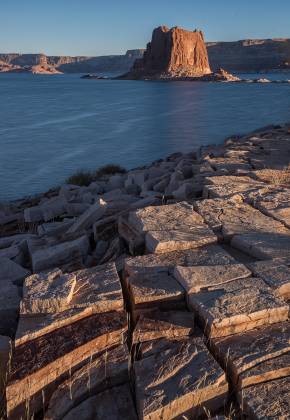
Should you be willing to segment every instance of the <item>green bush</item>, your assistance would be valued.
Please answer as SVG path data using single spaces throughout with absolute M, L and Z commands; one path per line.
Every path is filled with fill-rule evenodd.
M 113 164 L 109 164 L 102 167 L 95 171 L 88 171 L 80 170 L 66 179 L 66 184 L 71 184 L 81 186 L 87 186 L 91 183 L 104 176 L 108 176 L 116 174 L 125 174 L 127 171 L 122 167 L 118 165 Z
M 79 170 L 79 171 L 72 175 L 68 178 L 66 180 L 66 184 L 71 184 L 81 186 L 87 186 L 95 180 L 95 176 L 93 172 L 89 171 L 87 171 Z
M 124 174 L 128 171 L 122 167 L 118 165 L 114 164 L 109 164 L 99 168 L 96 172 L 96 177 L 99 178 L 106 175 L 123 174 Z

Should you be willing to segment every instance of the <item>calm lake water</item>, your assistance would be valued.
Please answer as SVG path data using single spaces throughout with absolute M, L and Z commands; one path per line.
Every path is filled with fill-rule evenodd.
M 227 84 L 176 82 L 102 81 L 80 79 L 80 75 L 36 76 L 25 74 L 0 74 L 0 202 L 44 191 L 63 182 L 67 176 L 81 168 L 93 169 L 108 163 L 117 163 L 129 168 L 149 163 L 176 151 L 189 151 L 210 143 L 220 143 L 229 135 L 244 133 L 271 123 L 282 123 L 290 120 L 290 84 Z M 271 78 L 290 78 L 290 75 L 276 75 Z M 248 75 L 252 78 L 264 76 Z

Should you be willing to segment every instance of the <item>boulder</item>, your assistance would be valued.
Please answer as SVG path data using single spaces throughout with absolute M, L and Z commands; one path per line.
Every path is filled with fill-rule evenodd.
M 139 418 L 144 420 L 165 418 L 169 420 L 189 415 L 193 418 L 197 418 L 206 409 L 212 413 L 224 406 L 227 397 L 228 385 L 225 379 L 225 374 L 208 351 L 202 340 L 193 338 L 181 341 L 168 350 L 158 353 L 135 363 L 134 368 L 137 410 Z
M 13 335 L 17 326 L 17 320 L 19 311 L 20 297 L 18 287 L 11 282 L 1 282 L 0 285 L 1 289 L 0 298 L 0 335 Z
M 208 290 L 192 294 L 188 298 L 189 306 L 199 318 L 207 335 L 211 338 L 226 336 L 253 329 L 260 326 L 285 321 L 288 317 L 289 308 L 285 301 L 275 296 L 270 289 L 261 279 L 255 278 L 246 278 L 236 280 L 213 287 Z
M 146 248 L 149 252 L 156 253 L 166 253 L 171 251 L 191 249 L 192 248 L 198 248 L 208 244 L 211 244 L 217 242 L 217 238 L 215 234 L 205 225 L 201 226 L 194 226 L 188 231 L 171 230 L 171 231 L 164 230 L 153 231 L 149 231 L 146 233 L 145 240 Z
M 224 238 L 228 240 L 232 238 L 235 235 L 241 235 L 253 233 L 267 233 L 268 235 L 271 233 L 275 234 L 279 233 L 284 234 L 290 233 L 281 223 L 263 214 L 248 204 L 238 202 L 235 200 L 211 199 L 207 199 L 195 203 L 195 208 L 202 216 L 207 224 L 216 232 L 221 231 Z
M 137 358 L 138 356 L 138 360 L 146 358 L 151 356 L 157 353 L 160 353 L 170 349 L 186 338 L 187 337 L 181 336 L 180 337 L 166 338 L 160 338 L 156 340 L 155 339 L 147 341 L 140 343 L 138 347 L 136 353 Z M 194 338 L 199 337 L 198 330 L 199 329 L 195 329 L 194 336 Z
M 256 385 L 246 388 L 239 392 L 238 397 L 242 410 L 252 419 L 281 419 L 285 420 L 289 418 L 290 406 L 290 377 L 288 377 L 275 380 Z
M 5 236 L 0 238 L 0 249 L 7 248 L 8 248 L 13 245 L 16 245 L 23 242 L 24 241 L 36 237 L 36 235 L 23 233 L 24 234 L 16 234 L 9 236 Z
M 41 204 L 40 205 L 24 209 L 24 218 L 25 222 L 32 223 L 43 221 L 48 221 L 60 216 L 65 213 L 66 209 L 66 200 L 62 197 L 55 197 L 50 199 L 49 199 Z
M 197 249 L 193 249 L 182 251 L 177 251 L 161 254 L 150 254 L 142 256 L 127 258 L 125 262 L 125 276 L 135 274 L 164 273 L 172 274 L 176 265 L 188 267 L 203 265 L 226 265 L 235 262 L 234 258 L 229 255 L 224 249 L 217 245 L 210 245 Z
M 231 242 L 231 246 L 255 258 L 263 260 L 278 258 L 283 257 L 290 258 L 290 230 L 284 233 L 276 232 L 278 233 L 270 232 L 261 232 L 238 235 L 234 236 Z
M 194 317 L 192 313 L 184 311 L 157 312 L 154 313 L 140 316 L 133 333 L 133 343 L 136 344 L 157 339 L 164 338 L 173 339 L 177 337 L 182 337 L 192 335 L 194 332 Z
M 116 174 L 117 175 L 112 175 L 109 179 L 108 185 L 111 190 L 117 189 L 122 187 L 123 189 L 125 180 L 124 181 L 124 176 Z
M 217 238 L 209 228 L 204 224 L 201 216 L 193 211 L 192 207 L 185 202 L 174 204 L 161 206 L 149 207 L 132 212 L 129 215 L 128 222 L 136 232 L 139 232 L 140 237 L 145 237 L 145 241 L 146 247 L 149 252 L 161 253 L 178 250 L 194 248 L 210 243 L 216 242 Z M 174 213 L 174 219 L 172 216 Z
M 286 299 L 290 299 L 290 268 L 282 262 L 278 260 L 269 260 L 265 261 L 260 261 L 248 264 L 248 267 L 254 275 L 263 279 L 267 285 L 273 289 L 277 295 Z
M 146 275 L 140 275 L 136 274 L 129 277 L 127 281 L 131 308 L 132 308 L 133 316 L 137 317 L 137 314 L 155 309 L 168 310 L 178 308 L 185 308 L 184 290 L 183 289 L 174 278 L 166 273 L 152 274 Z
M 66 420 L 75 420 L 76 418 L 84 420 L 119 420 L 124 419 L 137 420 L 137 417 L 133 400 L 130 388 L 127 384 L 122 386 L 116 387 L 91 397 L 86 400 L 68 413 L 63 419 Z
M 11 340 L 10 338 L 6 336 L 0 335 L 0 402 L 1 404 L 4 397 L 5 391 L 5 387 L 7 379 L 9 366 L 9 361 L 11 354 Z M 2 410 L 0 407 L 0 416 L 2 416 Z
M 282 187 L 272 186 L 273 187 L 264 188 L 250 194 L 249 197 L 249 201 L 258 209 L 265 214 L 283 223 L 286 227 L 290 228 L 290 190 Z
M 194 187 L 193 182 L 183 182 L 178 189 L 172 192 L 172 194 L 176 200 L 186 200 L 192 198 L 194 195 L 195 191 Z
M 101 198 L 98 202 L 90 206 L 76 221 L 68 230 L 68 233 L 72 233 L 81 232 L 91 227 L 98 220 L 105 215 L 107 205 L 106 204 Z
M 36 306 L 38 302 L 34 299 L 34 295 L 30 294 L 30 300 L 27 299 L 25 289 L 24 292 L 24 298 L 22 302 L 22 308 L 26 309 L 26 301 L 32 305 L 34 309 L 42 309 L 42 313 L 26 313 L 22 310 L 19 321 L 15 341 L 15 345 L 17 346 L 31 340 L 95 314 L 112 311 L 122 311 L 124 306 L 121 285 L 116 268 L 114 263 L 104 265 L 82 270 L 73 273 L 64 275 L 60 272 L 58 276 L 56 272 L 51 273 L 31 276 L 39 279 L 39 283 L 36 287 L 46 294 L 45 290 L 50 288 L 46 283 L 47 278 L 53 277 L 57 280 L 60 278 L 75 282 L 73 295 L 62 303 L 61 307 L 59 307 L 59 296 L 55 304 L 52 298 L 44 303 L 48 303 L 47 307 L 42 308 L 43 302 L 41 306 Z
M 187 294 L 197 293 L 205 289 L 221 286 L 226 283 L 239 279 L 248 277 L 251 275 L 251 271 L 247 267 L 242 264 L 229 264 L 227 265 L 205 266 L 199 266 L 187 267 L 177 266 L 174 271 L 174 276 L 183 287 Z
M 82 259 L 88 254 L 90 247 L 88 236 L 84 235 L 74 240 L 65 242 L 64 242 L 49 246 L 42 243 L 44 245 L 34 244 L 29 244 L 31 258 L 33 271 L 34 273 L 50 269 L 59 266 L 66 264 L 72 260 L 77 258 Z
M 21 285 L 24 279 L 31 274 L 30 271 L 22 267 L 22 266 L 7 258 L 0 258 L 0 284 L 3 282 L 11 282 L 17 285 Z
M 237 195 L 244 200 L 251 196 L 252 193 L 258 191 L 266 185 L 248 177 L 222 176 L 217 177 L 210 177 L 205 179 L 205 183 L 203 191 L 203 198 L 217 198 L 228 199 L 232 197 Z M 245 183 L 245 179 L 249 180 Z M 238 179 L 242 177 L 242 180 Z
M 236 389 L 240 389 L 263 382 L 280 378 L 284 376 L 289 376 L 290 372 L 289 354 L 290 348 L 290 323 L 288 321 L 262 327 L 257 329 L 223 338 L 216 338 L 211 341 L 211 348 L 216 358 L 227 371 L 232 384 Z
M 66 212 L 67 216 L 73 217 L 77 217 L 81 215 L 85 212 L 90 208 L 90 205 L 88 203 L 72 202 L 68 202 L 66 205 Z
M 37 231 L 37 232 L 39 236 L 57 236 L 66 233 L 70 226 L 74 223 L 74 219 L 70 219 L 60 222 L 55 222 L 45 223 L 38 226 Z
M 47 409 L 45 413 L 44 420 L 60 420 L 68 413 L 92 395 L 104 391 L 109 388 L 129 382 L 129 373 L 128 369 L 129 357 L 128 349 L 124 344 L 118 346 L 92 358 L 88 363 L 74 373 L 71 378 L 64 382 L 56 389 L 51 398 Z
M 72 299 L 76 284 L 76 276 L 72 274 L 63 275 L 61 270 L 55 269 L 48 273 L 34 274 L 26 278 L 23 289 L 23 297 L 20 310 L 21 314 L 50 313 L 60 312 L 66 308 Z
M 60 381 L 68 379 L 73 372 L 83 364 L 88 362 L 95 354 L 103 352 L 111 347 L 122 344 L 127 328 L 126 314 L 122 312 L 110 312 L 103 314 L 97 314 L 64 327 L 16 347 L 13 353 L 10 373 L 6 391 L 8 418 L 21 418 L 28 409 L 32 416 L 40 411 L 47 403 L 52 393 Z

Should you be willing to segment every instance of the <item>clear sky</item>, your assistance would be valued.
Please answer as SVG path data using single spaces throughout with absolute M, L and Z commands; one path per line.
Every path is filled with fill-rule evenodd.
M 143 48 L 149 40 L 153 28 L 160 25 L 179 26 L 189 29 L 203 29 L 207 41 L 223 40 L 225 41 L 252 38 L 290 37 L 290 0 L 171 0 L 148 0 L 144 1 L 136 0 L 0 0 L 0 52 L 10 52 L 33 53 L 41 52 L 51 55 L 97 55 L 122 53 L 128 49 Z

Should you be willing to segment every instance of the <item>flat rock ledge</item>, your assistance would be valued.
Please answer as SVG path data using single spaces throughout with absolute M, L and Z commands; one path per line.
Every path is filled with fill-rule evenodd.
M 47 420 L 78 419 L 187 419 L 266 418 L 289 419 L 290 383 L 290 335 L 289 312 L 290 286 L 290 124 L 281 126 L 270 126 L 242 137 L 231 137 L 220 146 L 208 146 L 187 154 L 177 153 L 146 167 L 102 177 L 88 186 L 64 185 L 59 189 L 38 196 L 0 205 L 0 418 L 15 419 L 38 418 Z

